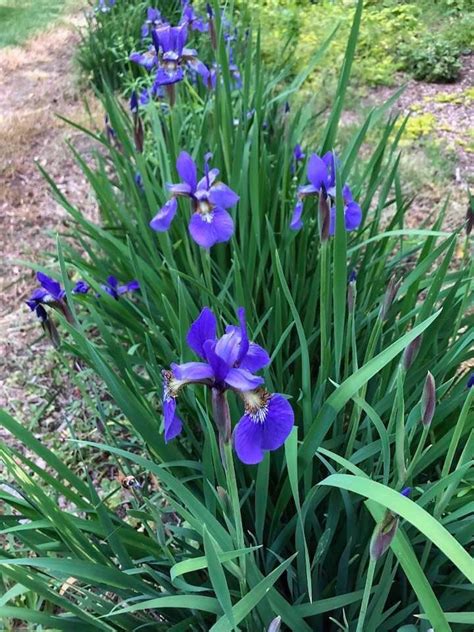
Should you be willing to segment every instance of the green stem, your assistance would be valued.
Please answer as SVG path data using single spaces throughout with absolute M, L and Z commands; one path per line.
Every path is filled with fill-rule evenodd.
M 356 632 L 364 632 L 364 624 L 367 612 L 370 594 L 372 589 L 373 582 L 375 569 L 376 561 L 370 558 L 367 574 L 361 606 L 361 608 L 357 625 Z
M 322 384 L 327 378 L 329 374 L 329 339 L 328 330 L 329 324 L 328 313 L 330 309 L 328 285 L 327 276 L 328 278 L 328 242 L 321 243 L 320 280 L 320 368 L 320 377 L 319 382 Z
M 224 443 L 225 467 L 229 497 L 230 497 L 235 530 L 236 546 L 239 550 L 245 548 L 245 541 L 241 516 L 240 503 L 237 482 L 234 465 L 232 445 L 230 441 Z M 245 588 L 246 584 L 245 578 L 246 576 L 246 559 L 244 554 L 239 559 L 240 567 L 242 576 L 240 582 L 242 594 L 246 592 Z
M 423 426 L 422 435 L 419 442 L 414 455 L 406 471 L 405 477 L 399 480 L 397 487 L 402 487 L 405 481 L 409 480 L 424 448 L 429 431 L 429 426 Z

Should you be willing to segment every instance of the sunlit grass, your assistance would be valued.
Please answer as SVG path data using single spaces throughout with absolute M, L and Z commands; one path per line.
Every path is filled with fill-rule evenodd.
M 71 0 L 0 0 L 0 47 L 22 44 L 29 36 L 45 27 L 59 17 L 67 9 L 71 7 Z M 84 3 L 75 3 L 76 7 Z

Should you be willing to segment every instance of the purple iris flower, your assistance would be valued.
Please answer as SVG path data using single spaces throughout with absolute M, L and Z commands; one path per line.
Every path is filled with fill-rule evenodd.
M 189 225 L 189 231 L 193 239 L 203 248 L 209 248 L 215 244 L 228 241 L 234 232 L 234 224 L 232 218 L 226 209 L 235 206 L 239 200 L 239 196 L 226 185 L 218 181 L 219 170 L 215 168 L 209 169 L 209 161 L 212 155 L 208 153 L 205 158 L 205 176 L 197 182 L 197 168 L 196 164 L 190 155 L 184 151 L 179 154 L 176 164 L 177 171 L 182 181 L 181 183 L 167 185 L 173 196 L 160 210 L 150 223 L 150 227 L 154 230 L 160 232 L 168 230 L 177 211 L 177 203 L 176 196 L 184 196 L 190 198 L 193 211 Z
M 83 280 L 78 280 L 72 290 L 72 293 L 77 294 L 85 294 L 89 292 L 90 286 Z
M 147 10 L 147 18 L 141 28 L 141 34 L 142 40 L 149 36 L 152 30 L 158 28 L 167 22 L 163 19 L 159 10 L 155 8 L 149 7 Z
M 192 30 L 202 32 L 207 32 L 209 26 L 200 17 L 195 14 L 194 8 L 190 0 L 182 0 L 182 6 L 183 8 L 181 22 L 189 26 Z
M 62 302 L 64 302 L 65 294 L 65 290 L 61 287 L 60 283 L 45 274 L 41 272 L 37 272 L 36 278 L 42 287 L 35 289 L 30 297 L 26 302 L 32 311 L 36 311 L 38 306 L 43 305 L 57 306 Z M 42 313 L 45 310 L 41 310 Z
M 336 212 L 336 208 L 334 204 L 336 195 L 336 161 L 333 152 L 328 152 L 321 158 L 316 154 L 312 154 L 308 162 L 307 172 L 309 184 L 299 187 L 297 197 L 298 197 L 290 224 L 290 228 L 294 230 L 299 230 L 303 225 L 301 218 L 303 209 L 303 202 L 304 198 L 310 195 L 321 195 L 331 203 L 330 208 L 330 221 L 329 234 L 333 235 L 335 231 Z M 354 201 L 349 186 L 345 184 L 342 191 L 344 203 L 345 228 L 348 232 L 355 229 L 360 225 L 362 218 L 362 212 L 358 203 Z
M 296 144 L 294 149 L 293 152 L 293 161 L 292 161 L 290 169 L 291 169 L 291 173 L 293 174 L 295 173 L 298 166 L 298 163 L 303 161 L 305 157 L 305 153 L 304 153 L 300 144 Z
M 217 338 L 217 323 L 214 313 L 206 307 L 190 327 L 187 337 L 188 346 L 204 361 L 190 362 L 181 365 L 171 364 L 171 371 L 164 371 L 164 391 L 163 402 L 165 441 L 171 440 L 182 431 L 183 424 L 176 411 L 176 400 L 183 387 L 190 384 L 203 384 L 211 388 L 213 392 L 221 395 L 228 390 L 232 390 L 242 398 L 245 409 L 244 414 L 234 429 L 234 447 L 240 460 L 248 464 L 255 464 L 262 460 L 266 451 L 275 450 L 282 446 L 294 426 L 294 415 L 291 406 L 282 395 L 269 393 L 262 386 L 264 379 L 253 374 L 270 363 L 270 357 L 264 349 L 248 339 L 244 309 L 240 308 L 238 312 L 239 326 L 227 326 L 225 335 Z
M 118 300 L 119 296 L 124 294 L 130 292 L 136 291 L 140 289 L 139 283 L 137 280 L 133 280 L 123 285 L 119 285 L 118 279 L 112 275 L 107 278 L 107 283 L 102 285 L 101 286 L 104 291 L 114 298 Z
M 196 71 L 202 76 L 207 78 L 208 70 L 206 66 L 197 58 L 197 52 L 192 49 L 185 48 L 187 37 L 187 24 L 185 23 L 176 27 L 172 27 L 168 25 L 152 31 L 152 36 L 155 49 L 158 55 L 158 69 L 154 86 L 170 85 L 184 80 L 184 71 L 183 67 L 186 66 Z

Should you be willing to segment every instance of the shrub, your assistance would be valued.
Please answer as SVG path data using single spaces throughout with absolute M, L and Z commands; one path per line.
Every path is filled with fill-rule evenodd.
M 406 69 L 411 72 L 416 80 L 425 80 L 431 82 L 452 82 L 456 80 L 462 67 L 459 57 L 460 52 L 458 47 L 450 41 L 446 39 L 441 39 L 436 36 L 427 36 L 420 40 L 419 44 L 415 47 L 410 45 L 402 49 L 402 53 Z
M 59 243 L 57 283 L 45 276 L 30 302 L 49 332 L 53 318 L 61 336 L 59 353 L 74 360 L 74 381 L 90 404 L 91 429 L 86 441 L 70 438 L 84 471 L 73 471 L 5 412 L 0 422 L 31 451 L 27 454 L 0 444 L 10 486 L 0 492 L 6 508 L 0 522 L 8 544 L 0 569 L 5 589 L 0 615 L 60 630 L 83 624 L 90 629 L 233 630 L 240 626 L 249 630 L 278 629 L 280 621 L 290 630 L 403 629 L 419 613 L 435 630 L 450 630 L 450 621 L 465 621 L 473 566 L 466 550 L 471 540 L 473 389 L 466 390 L 466 364 L 473 359 L 472 266 L 468 261 L 454 271 L 449 265 L 460 234 L 441 232 L 442 210 L 432 226 L 405 227 L 408 205 L 398 173 L 400 128 L 393 134 L 398 121 L 382 119 L 390 103 L 375 109 L 345 147 L 338 147 L 338 127 L 353 61 L 362 5 L 359 1 L 337 90 L 338 99 L 325 121 L 309 101 L 299 110 L 291 107 L 312 66 L 291 78 L 283 55 L 264 68 L 258 42 L 244 36 L 234 55 L 242 74 L 242 89 L 234 84 L 215 2 L 218 78 L 212 91 L 183 79 L 176 88 L 174 105 L 165 99 L 134 106 L 131 115 L 106 89 L 104 99 L 109 133 L 92 134 L 99 145 L 94 165 L 75 154 L 97 200 L 103 222 L 91 222 L 51 183 L 56 196 L 72 216 L 74 231 Z M 207 250 L 189 236 L 188 221 L 198 213 L 213 225 L 217 214 L 214 181 L 220 205 L 231 211 L 236 226 L 232 238 Z M 117 408 L 116 415 L 105 414 L 88 372 L 95 373 Z M 251 433 L 256 426 L 253 458 L 238 450 L 243 428 Z M 369 130 L 379 138 L 374 151 L 363 161 L 358 153 Z M 206 169 L 200 187 L 185 149 L 198 164 L 220 169 L 219 175 Z M 247 345 L 240 306 L 246 309 L 248 337 L 271 355 Z M 89 469 L 88 451 L 103 455 L 102 467 Z M 208 306 L 215 313 L 222 338 L 217 345 Z M 313 55 L 312 65 L 320 64 L 329 41 Z M 264 380 L 266 391 L 247 387 L 250 380 Z M 335 167 L 326 152 L 337 147 L 340 160 Z M 228 431 L 243 417 L 233 445 Z M 187 384 L 190 369 L 201 371 L 194 385 Z M 307 147 L 306 136 L 319 130 L 316 144 Z M 243 373 L 249 355 L 255 360 L 250 375 Z M 303 188 L 308 167 L 313 188 Z M 306 194 L 301 228 L 297 215 Z M 278 437 L 267 424 L 270 417 L 279 429 Z M 68 501 L 64 510 L 55 501 L 60 495 Z M 257 357 L 264 376 L 254 376 Z M 237 202 L 221 182 L 240 195 Z M 282 414 L 274 417 L 275 400 Z M 292 152 L 298 142 L 305 151 Z

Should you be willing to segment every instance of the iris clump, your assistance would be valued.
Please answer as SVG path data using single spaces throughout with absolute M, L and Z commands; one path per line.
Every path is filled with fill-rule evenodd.
M 270 358 L 265 349 L 248 339 L 244 308 L 240 308 L 237 313 L 240 324 L 227 326 L 224 336 L 217 337 L 217 322 L 214 313 L 206 307 L 189 329 L 186 340 L 189 347 L 202 361 L 171 365 L 171 370 L 163 372 L 164 382 L 163 403 L 165 440 L 170 441 L 182 432 L 183 424 L 176 411 L 176 401 L 183 388 L 191 384 L 201 384 L 211 388 L 213 397 L 215 422 L 224 441 L 230 437 L 230 419 L 224 393 L 230 390 L 237 394 L 244 403 L 244 413 L 233 432 L 234 447 L 240 460 L 248 465 L 262 461 L 265 452 L 275 450 L 282 446 L 294 424 L 294 415 L 291 406 L 281 394 L 268 392 L 263 386 L 264 379 L 254 374 L 270 364 Z
M 297 201 L 290 224 L 291 230 L 298 230 L 302 228 L 303 200 L 309 196 L 317 196 L 321 199 L 328 202 L 330 215 L 329 222 L 329 234 L 334 236 L 336 219 L 336 175 L 337 161 L 333 152 L 327 152 L 322 158 L 316 154 L 312 154 L 308 162 L 307 173 L 309 184 L 300 186 L 297 193 Z M 349 232 L 358 228 L 362 220 L 362 212 L 358 203 L 354 201 L 350 187 L 345 183 L 342 190 L 344 206 L 345 229 Z
M 181 196 L 189 198 L 191 202 L 192 214 L 189 224 L 189 231 L 194 241 L 204 248 L 209 248 L 217 243 L 226 242 L 231 238 L 234 232 L 234 222 L 227 210 L 236 205 L 240 197 L 226 185 L 217 180 L 220 171 L 216 168 L 209 169 L 209 164 L 212 154 L 205 154 L 204 177 L 197 181 L 197 164 L 187 152 L 183 151 L 178 157 L 176 164 L 177 172 L 181 179 L 180 183 L 167 185 L 173 197 L 164 205 L 150 223 L 152 229 L 159 232 L 167 231 L 176 214 L 178 206 L 177 197 Z

